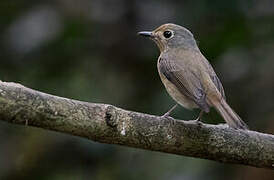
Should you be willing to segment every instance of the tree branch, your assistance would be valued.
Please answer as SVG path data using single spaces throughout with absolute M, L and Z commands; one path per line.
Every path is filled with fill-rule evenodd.
M 0 80 L 0 119 L 7 122 L 18 124 L 25 124 L 46 129 L 83 137 L 94 141 L 111 144 L 116 144 L 144 149 L 200 158 L 209 159 L 221 162 L 230 163 L 243 164 L 257 167 L 261 167 L 274 169 L 274 136 L 252 131 L 237 130 L 227 127 L 227 125 L 211 125 L 172 119 L 167 119 L 152 115 L 124 110 L 108 104 L 99 104 L 83 102 L 59 97 L 47 94 L 30 89 L 18 84 L 2 82 Z

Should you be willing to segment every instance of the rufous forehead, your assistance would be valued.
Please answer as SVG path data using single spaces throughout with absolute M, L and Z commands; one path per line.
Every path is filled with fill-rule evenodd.
M 160 26 L 154 30 L 155 32 L 159 31 L 163 31 L 167 29 L 171 29 L 175 27 L 175 25 L 171 24 L 165 24 Z

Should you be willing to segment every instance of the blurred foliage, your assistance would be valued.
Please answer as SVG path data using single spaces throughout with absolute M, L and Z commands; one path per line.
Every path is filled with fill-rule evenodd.
M 44 92 L 85 101 L 107 103 L 131 110 L 161 115 L 175 103 L 167 94 L 158 76 L 156 65 L 158 50 L 152 42 L 136 36 L 136 32 L 143 30 L 151 30 L 164 23 L 171 22 L 185 26 L 193 32 L 203 53 L 213 65 L 224 85 L 229 103 L 249 125 L 251 129 L 270 133 L 274 132 L 274 102 L 274 85 L 273 81 L 274 73 L 274 2 L 269 0 L 253 1 L 241 0 L 221 1 L 197 0 L 193 1 L 133 0 L 97 0 L 89 1 L 57 0 L 51 1 L 1 0 L 0 5 L 0 80 L 5 81 L 13 81 Z M 274 179 L 271 171 L 243 166 L 222 164 L 210 161 L 110 145 L 99 144 L 79 138 L 35 128 L 12 125 L 0 122 L 0 179 L 129 179 L 201 179 L 205 180 L 224 179 Z M 193 119 L 198 111 L 190 111 L 177 107 L 174 117 L 182 119 Z M 219 123 L 224 122 L 214 110 L 202 119 L 209 123 Z

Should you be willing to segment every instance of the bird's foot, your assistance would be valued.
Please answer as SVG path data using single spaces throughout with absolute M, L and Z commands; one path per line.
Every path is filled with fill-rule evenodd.
M 201 118 L 199 117 L 193 120 L 189 120 L 189 122 L 191 122 L 195 124 L 200 125 L 202 124 Z
M 160 117 L 165 118 L 172 118 L 172 119 L 174 118 L 170 117 L 171 112 L 176 108 L 178 104 L 175 104 L 172 108 L 163 115 Z
M 199 115 L 196 119 L 192 120 L 189 120 L 192 122 L 198 124 L 202 124 L 202 123 L 201 119 L 203 114 L 203 112 L 202 110 L 199 114 Z
M 201 117 L 200 116 L 198 117 L 194 120 L 193 121 L 197 123 L 201 123 Z
M 166 119 L 170 121 L 171 125 L 176 125 L 176 121 L 172 116 L 171 118 L 170 113 L 165 113 L 164 115 L 160 116 L 160 119 L 165 120 L 166 120 Z
M 171 117 L 170 116 L 170 112 L 169 111 L 167 112 L 160 117 L 165 118 Z
M 170 116 L 170 113 L 168 112 L 161 116 L 162 119 L 170 119 L 174 120 L 174 118 Z

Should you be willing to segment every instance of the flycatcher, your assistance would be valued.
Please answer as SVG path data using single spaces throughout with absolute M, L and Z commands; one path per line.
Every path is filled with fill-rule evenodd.
M 200 108 L 201 111 L 197 120 L 201 119 L 203 112 L 208 113 L 212 106 L 218 111 L 230 127 L 238 129 L 247 129 L 248 127 L 227 103 L 223 87 L 219 79 L 210 64 L 200 51 L 194 38 L 191 32 L 185 28 L 181 26 L 173 24 L 165 24 L 152 31 L 142 31 L 137 34 L 148 37 L 152 39 L 156 43 L 160 50 L 160 54 L 157 65 L 160 77 L 169 95 L 179 104 L 187 109 Z M 177 104 L 162 116 L 168 117 Z

